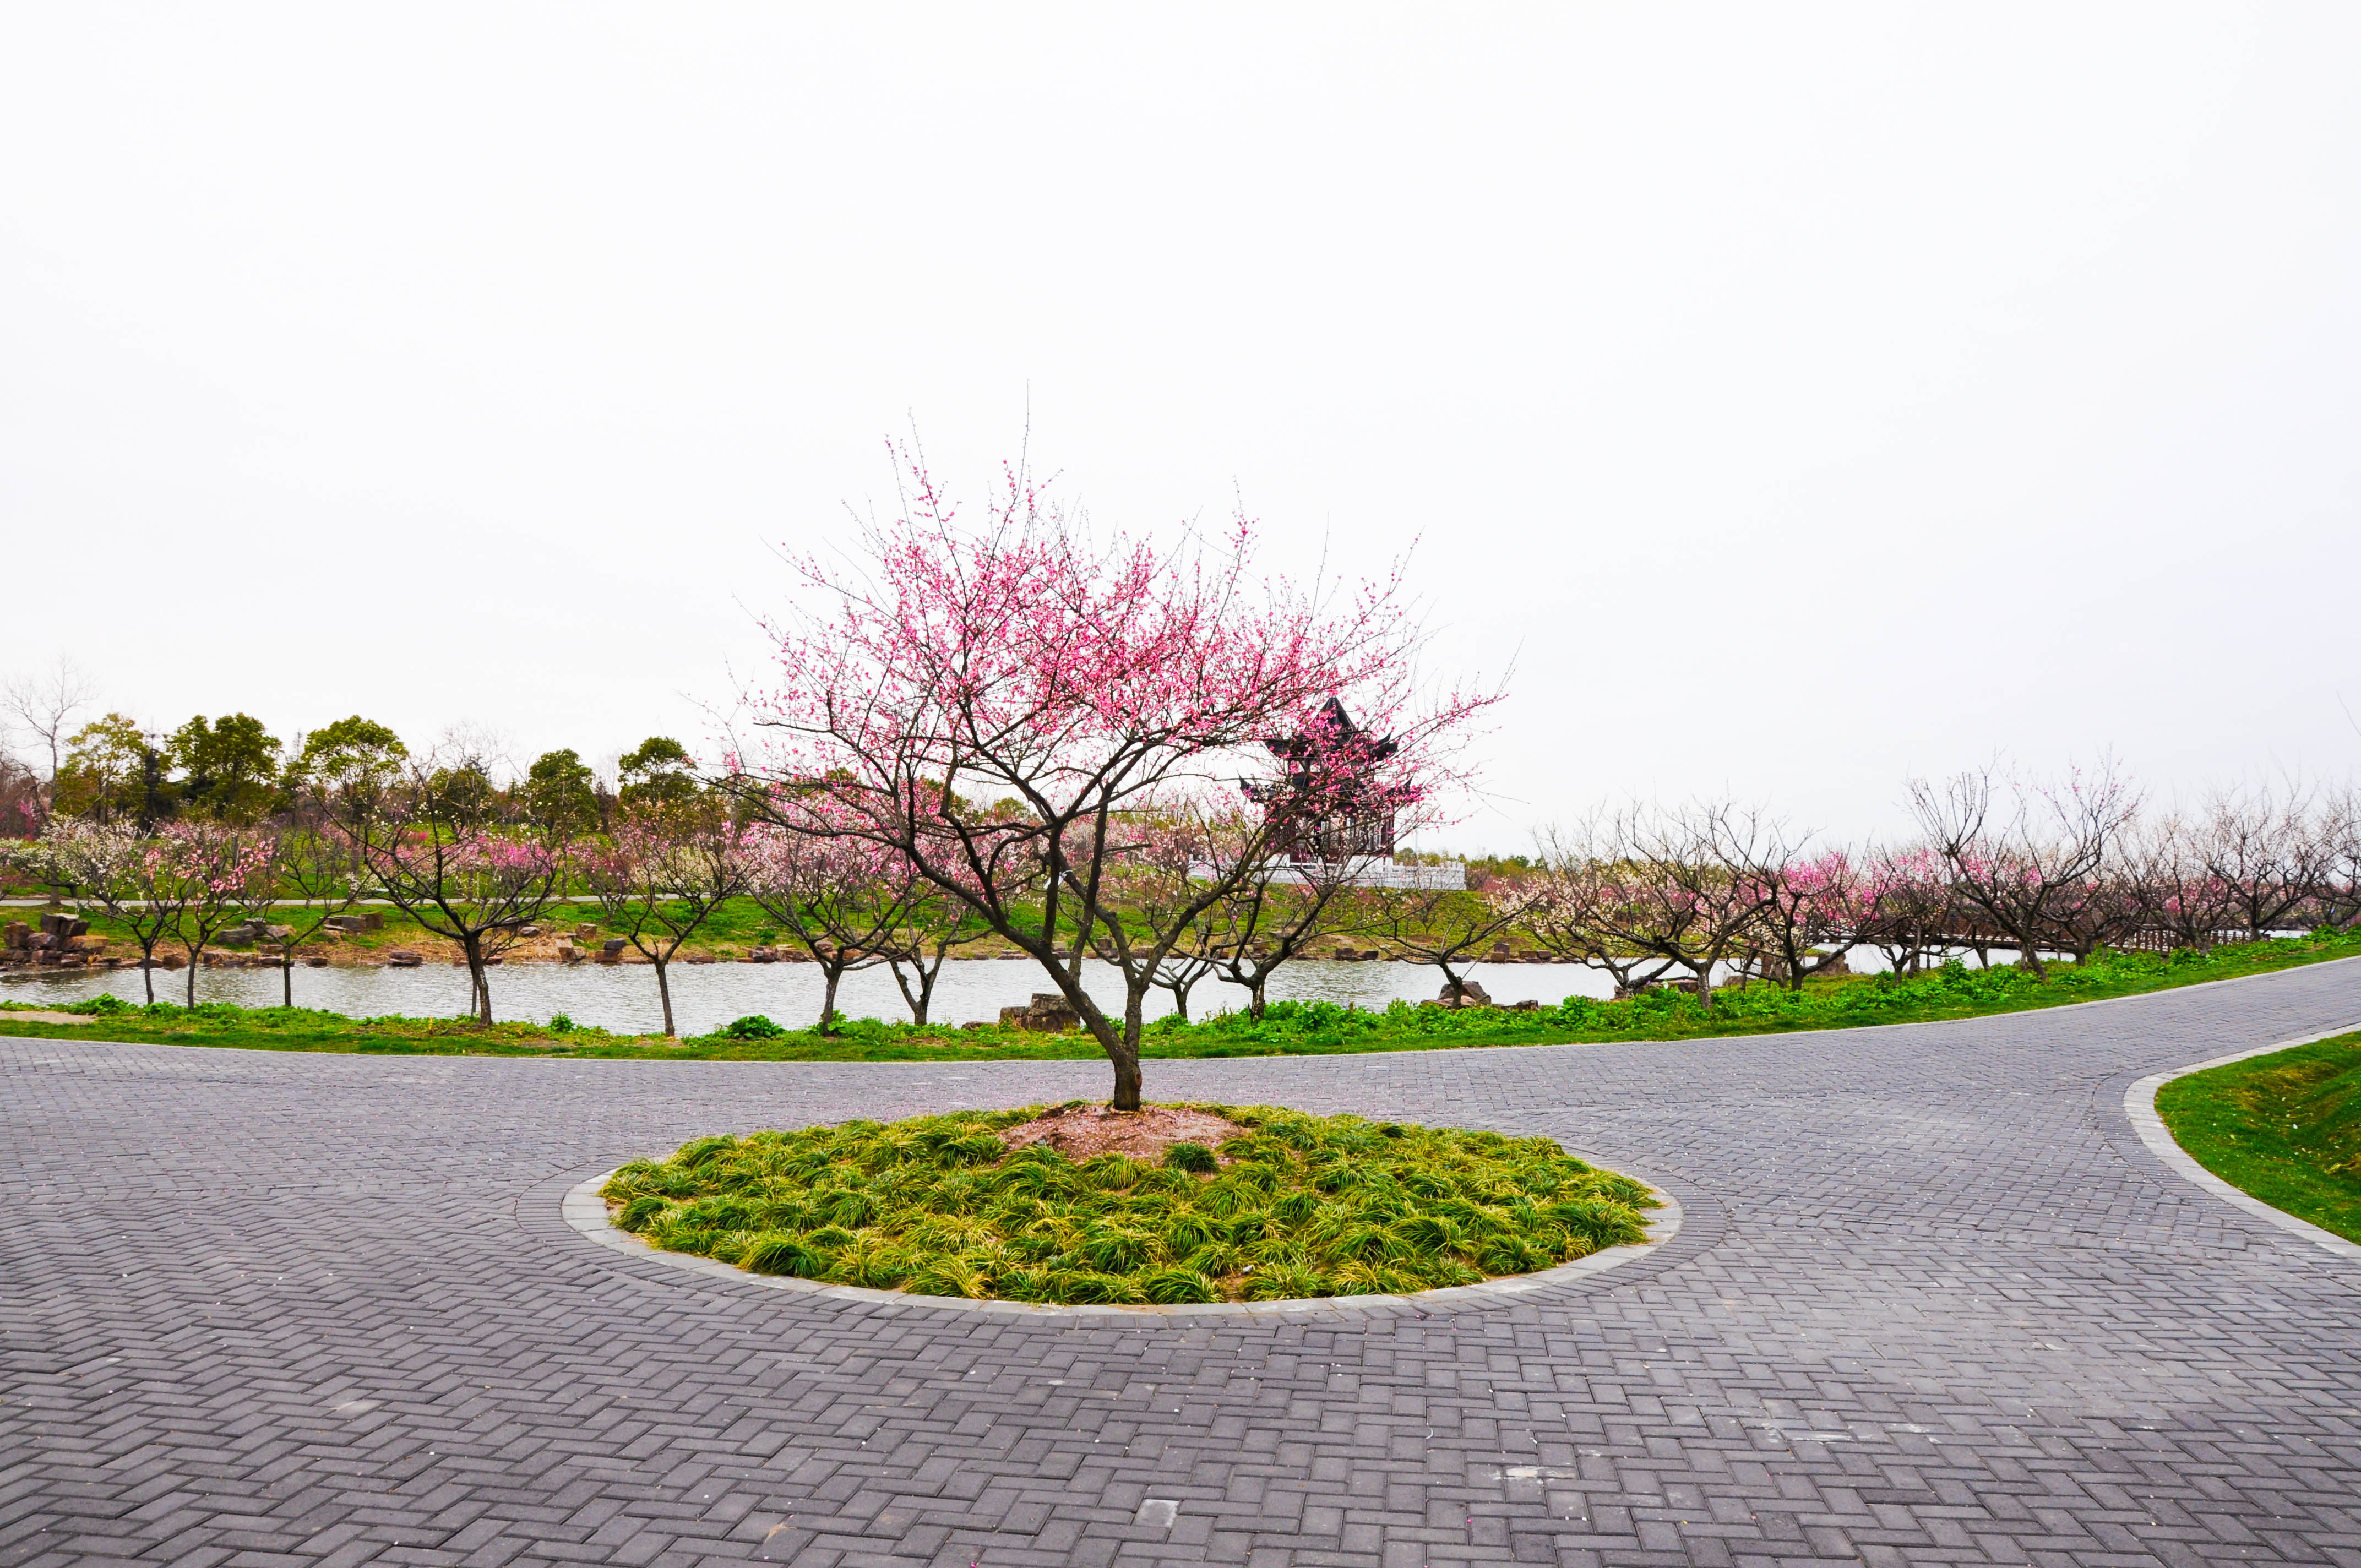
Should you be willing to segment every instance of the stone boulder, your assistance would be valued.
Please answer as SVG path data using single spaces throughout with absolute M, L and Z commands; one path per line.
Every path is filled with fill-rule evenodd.
M 1454 1008 L 1468 1006 L 1492 1006 L 1493 1003 L 1485 988 L 1479 982 L 1470 979 L 1461 983 L 1455 994 L 1453 987 L 1447 982 L 1436 999 L 1442 1006 Z
M 1030 1032 L 1059 1033 L 1081 1028 L 1081 1016 L 1060 993 L 1035 993 L 1028 1005 L 1002 1008 L 1000 1017 L 1001 1025 Z

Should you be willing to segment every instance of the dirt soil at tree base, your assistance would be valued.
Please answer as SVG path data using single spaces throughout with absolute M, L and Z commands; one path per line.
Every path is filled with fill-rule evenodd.
M 1055 1108 L 1030 1121 L 1002 1130 L 997 1135 L 1010 1152 L 1040 1143 L 1077 1163 L 1105 1153 L 1116 1153 L 1156 1163 L 1173 1144 L 1195 1143 L 1215 1151 L 1225 1140 L 1246 1134 L 1248 1130 L 1212 1113 L 1174 1106 L 1145 1106 L 1137 1113 L 1119 1113 L 1103 1104 Z

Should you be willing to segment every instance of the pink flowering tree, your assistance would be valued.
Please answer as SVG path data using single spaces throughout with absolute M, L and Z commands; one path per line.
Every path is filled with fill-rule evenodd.
M 149 843 L 128 820 L 102 823 L 60 815 L 51 818 L 39 835 L 17 852 L 16 858 L 25 872 L 81 905 L 93 902 L 126 930 L 138 947 L 146 1003 L 152 1005 L 156 1001 L 153 977 L 156 948 L 172 932 L 189 888 L 181 881 L 165 873 L 162 862 L 148 857 Z
M 187 952 L 186 1002 L 193 1007 L 196 974 L 203 951 L 222 930 L 269 907 L 276 884 L 277 840 L 269 832 L 210 819 L 189 818 L 162 825 L 143 850 L 143 880 L 164 894 L 175 910 L 170 932 Z
M 1452 691 L 1421 700 L 1412 663 L 1420 639 L 1392 581 L 1345 592 L 1303 591 L 1254 564 L 1255 529 L 1242 518 L 1219 542 L 1189 539 L 1173 548 L 1119 534 L 1099 540 L 1017 469 L 1009 470 L 979 523 L 967 524 L 922 465 L 899 453 L 908 482 L 899 514 L 864 528 L 862 571 L 806 560 L 804 609 L 778 628 L 777 685 L 748 695 L 769 745 L 739 765 L 772 785 L 763 804 L 789 829 L 888 849 L 1037 962 L 1111 1060 L 1116 1109 L 1138 1107 L 1144 1003 L 1172 950 L 1204 910 L 1235 894 L 1258 856 L 1213 866 L 1149 922 L 1123 907 L 1126 863 L 1152 854 L 1151 825 L 1178 812 L 1206 819 L 1244 805 L 1240 780 L 1268 772 L 1274 740 L 1305 734 L 1334 698 L 1347 701 L 1368 732 L 1388 738 L 1381 767 L 1331 769 L 1264 818 L 1316 822 L 1329 807 L 1419 809 L 1452 777 L 1451 744 L 1489 698 Z M 1084 989 L 1084 961 L 1096 953 L 1115 967 L 1126 987 L 1122 1011 L 1112 1015 Z
M 1618 996 L 1631 996 L 1659 981 L 1677 966 L 1676 961 L 1631 936 L 1647 923 L 1631 866 L 1597 858 L 1592 842 L 1554 830 L 1543 836 L 1541 875 L 1534 880 L 1521 926 L 1539 948 L 1559 959 L 1604 970 L 1615 980 Z
M 368 794 L 341 795 L 337 824 L 387 897 L 427 932 L 455 943 L 470 977 L 470 1013 L 485 1025 L 493 1022 L 487 970 L 561 891 L 563 848 L 536 834 L 489 784 L 485 767 L 473 758 L 438 759 L 403 759 L 392 782 Z
M 832 1032 L 838 1021 L 837 996 L 844 974 L 900 959 L 907 962 L 916 938 L 910 923 L 925 917 L 931 890 L 910 863 L 892 848 L 848 828 L 841 816 L 825 797 L 811 800 L 791 814 L 796 827 L 768 826 L 749 837 L 746 892 L 820 968 L 824 991 L 818 1028 L 823 1035 Z
M 608 842 L 591 850 L 581 861 L 584 879 L 601 906 L 608 924 L 650 960 L 655 970 L 665 1036 L 677 1036 L 667 971 L 679 948 L 727 900 L 745 891 L 761 860 L 745 833 L 709 799 L 682 804 L 643 804 L 624 811 Z
M 1935 850 L 1922 844 L 1898 848 L 1875 848 L 1863 855 L 1857 894 L 1861 921 L 1854 933 L 1857 941 L 1878 950 L 1894 973 L 1914 976 L 1921 971 L 1930 955 L 1937 955 L 1968 933 L 1969 921 L 1952 885 L 1946 861 Z
M 1760 889 L 1759 911 L 1750 940 L 1757 970 L 1765 977 L 1800 992 L 1806 980 L 1823 971 L 1840 970 L 1850 949 L 1860 942 L 1865 907 L 1865 879 L 1850 856 L 1836 849 L 1815 853 L 1782 852 L 1782 836 L 1773 829 L 1757 841 L 1773 851 L 1739 857 L 1725 865 L 1732 875 Z

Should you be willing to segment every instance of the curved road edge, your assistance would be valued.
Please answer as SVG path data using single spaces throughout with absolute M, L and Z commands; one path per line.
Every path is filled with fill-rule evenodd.
M 2186 1075 L 2352 1033 L 2356 1025 L 2349 1024 L 2323 1032 L 2239 1051 L 2140 1078 L 2126 1087 L 2122 1110 L 2146 1147 L 2174 1173 L 2279 1229 L 2301 1237 L 2343 1258 L 2361 1263 L 2361 1245 L 2257 1199 L 2203 1167 L 2179 1145 L 2155 1108 L 2157 1094 L 2165 1084 Z

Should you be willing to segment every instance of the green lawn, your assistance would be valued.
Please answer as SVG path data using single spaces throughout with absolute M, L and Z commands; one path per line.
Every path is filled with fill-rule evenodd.
M 669 1160 L 625 1166 L 605 1186 L 618 1224 L 663 1248 L 715 1257 L 751 1270 L 916 1294 L 1060 1303 L 1183 1303 L 1411 1292 L 1530 1272 L 1646 1238 L 1640 1209 L 1656 1205 L 1641 1184 L 1567 1155 L 1554 1142 L 1254 1107 L 1195 1106 L 1236 1124 L 1219 1145 L 1174 1143 L 1158 1164 L 1114 1152 L 1078 1161 L 1041 1144 L 1008 1152 L 996 1134 L 1038 1115 L 1040 1107 L 704 1138 L 683 1146 Z
M 1398 1003 L 1374 1012 L 1326 1003 L 1274 1003 L 1261 1021 L 1233 1013 L 1186 1024 L 1170 1017 L 1150 1025 L 1143 1054 L 1152 1058 L 1323 1054 L 1538 1044 L 1684 1039 L 1961 1018 L 2122 996 L 2361 955 L 2361 933 L 2326 934 L 2218 948 L 2211 954 L 2101 953 L 2083 965 L 2052 964 L 2046 979 L 2012 966 L 1980 970 L 1954 964 L 1916 977 L 1869 976 L 1814 981 L 1798 992 L 1760 984 L 1717 992 L 1710 1011 L 1687 993 L 1663 989 L 1620 1003 L 1578 997 L 1529 1013 L 1496 1008 L 1452 1010 Z M 357 1018 L 311 1009 L 242 1009 L 227 1004 L 132 1006 L 109 996 L 58 1009 L 93 1016 L 85 1026 L 12 1021 L 0 1003 L 0 1035 L 82 1034 L 100 1038 L 258 1048 L 408 1054 L 478 1054 L 772 1060 L 927 1060 L 1096 1058 L 1101 1053 L 1085 1034 L 1039 1035 L 1003 1029 L 851 1020 L 829 1036 L 752 1019 L 686 1041 L 515 1022 L 485 1028 L 465 1019 Z
M 2361 1242 L 2361 1032 L 2225 1065 L 2169 1081 L 2157 1095 L 2157 1110 L 2180 1146 L 2204 1168 L 2268 1204 L 2356 1242 Z

